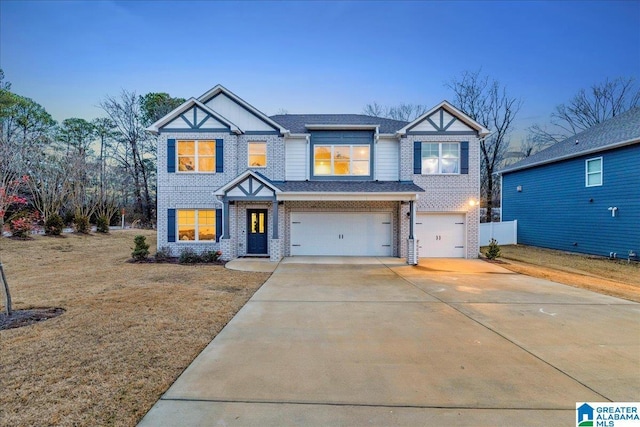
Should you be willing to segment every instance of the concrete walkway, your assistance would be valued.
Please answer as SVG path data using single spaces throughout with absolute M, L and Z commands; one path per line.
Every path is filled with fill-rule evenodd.
M 189 367 L 143 419 L 140 426 L 170 426 L 409 425 L 532 425 L 575 425 L 575 403 L 589 401 L 640 401 L 640 304 L 521 275 L 478 260 L 429 260 L 413 268 L 396 259 L 365 259 L 350 263 L 314 259 L 301 264 L 298 258 L 284 258 L 271 277 Z

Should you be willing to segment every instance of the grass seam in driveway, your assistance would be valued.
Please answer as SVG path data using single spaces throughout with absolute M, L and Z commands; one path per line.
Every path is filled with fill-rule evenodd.
M 161 399 L 164 401 L 187 402 L 227 403 L 248 404 L 264 404 L 287 405 L 302 405 L 348 407 L 398 408 L 435 409 L 452 409 L 475 410 L 509 410 L 518 411 L 522 410 L 545 411 L 576 411 L 573 409 L 559 408 L 513 407 L 506 408 L 496 406 L 488 407 L 453 405 L 449 406 L 443 405 L 429 405 L 393 404 L 376 404 L 354 403 L 326 402 L 304 401 L 275 401 L 256 399 L 252 400 L 248 399 L 222 399 L 218 398 L 214 399 L 180 398 Z

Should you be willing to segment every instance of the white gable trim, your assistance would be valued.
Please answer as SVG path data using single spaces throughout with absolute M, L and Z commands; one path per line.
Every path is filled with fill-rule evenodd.
M 397 135 L 401 136 L 404 135 L 417 125 L 426 120 L 433 114 L 441 108 L 471 128 L 478 132 L 480 137 L 484 137 L 492 133 L 487 129 L 445 100 L 440 103 L 401 129 L 397 131 Z
M 172 111 L 148 127 L 147 126 L 146 130 L 155 134 L 158 134 L 161 128 L 171 122 L 190 109 L 196 107 L 209 114 L 217 120 L 229 127 L 230 131 L 238 134 L 242 132 L 236 125 L 224 117 L 212 110 L 201 102 L 191 97 L 182 104 Z
M 215 193 L 216 196 L 224 196 L 230 191 L 245 181 L 246 179 L 251 178 L 259 182 L 266 187 L 270 189 L 275 193 L 279 193 L 282 191 L 276 187 L 265 179 L 254 172 L 250 170 L 248 170 L 231 181 L 218 189 Z
M 197 99 L 204 104 L 214 97 L 222 93 L 224 94 L 235 102 L 266 123 L 283 134 L 288 133 L 288 130 L 285 129 L 266 115 L 221 85 L 219 84 L 205 93 Z

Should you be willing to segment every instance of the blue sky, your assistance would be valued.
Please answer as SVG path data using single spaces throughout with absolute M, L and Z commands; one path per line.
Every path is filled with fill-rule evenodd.
M 510 93 L 523 99 L 515 139 L 523 135 L 525 127 L 535 122 L 544 123 L 555 106 L 570 99 L 579 89 L 616 76 L 633 76 L 640 82 L 640 1 L 502 2 L 497 1 L 411 2 L 208 2 L 138 1 L 0 1 L 0 65 L 16 93 L 35 99 L 59 121 L 71 117 L 92 118 L 103 115 L 97 105 L 106 95 L 116 95 L 124 88 L 138 93 L 167 92 L 174 96 L 198 97 L 219 82 L 268 115 L 283 109 L 291 113 L 360 113 L 365 104 L 375 101 L 386 106 L 403 102 L 434 105 L 453 96 L 443 84 L 467 70 L 481 70 L 506 85 Z

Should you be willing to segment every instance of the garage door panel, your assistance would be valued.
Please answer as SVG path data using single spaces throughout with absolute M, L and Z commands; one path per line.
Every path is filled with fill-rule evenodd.
M 390 213 L 362 213 L 340 212 L 293 212 L 291 216 L 291 255 L 367 256 L 392 256 L 392 226 Z
M 423 214 L 419 213 L 416 218 L 416 228 L 415 233 L 418 240 L 418 245 L 419 257 L 424 258 L 438 257 L 457 258 L 465 258 L 465 237 L 466 231 L 465 214 L 457 213 L 435 214 Z

